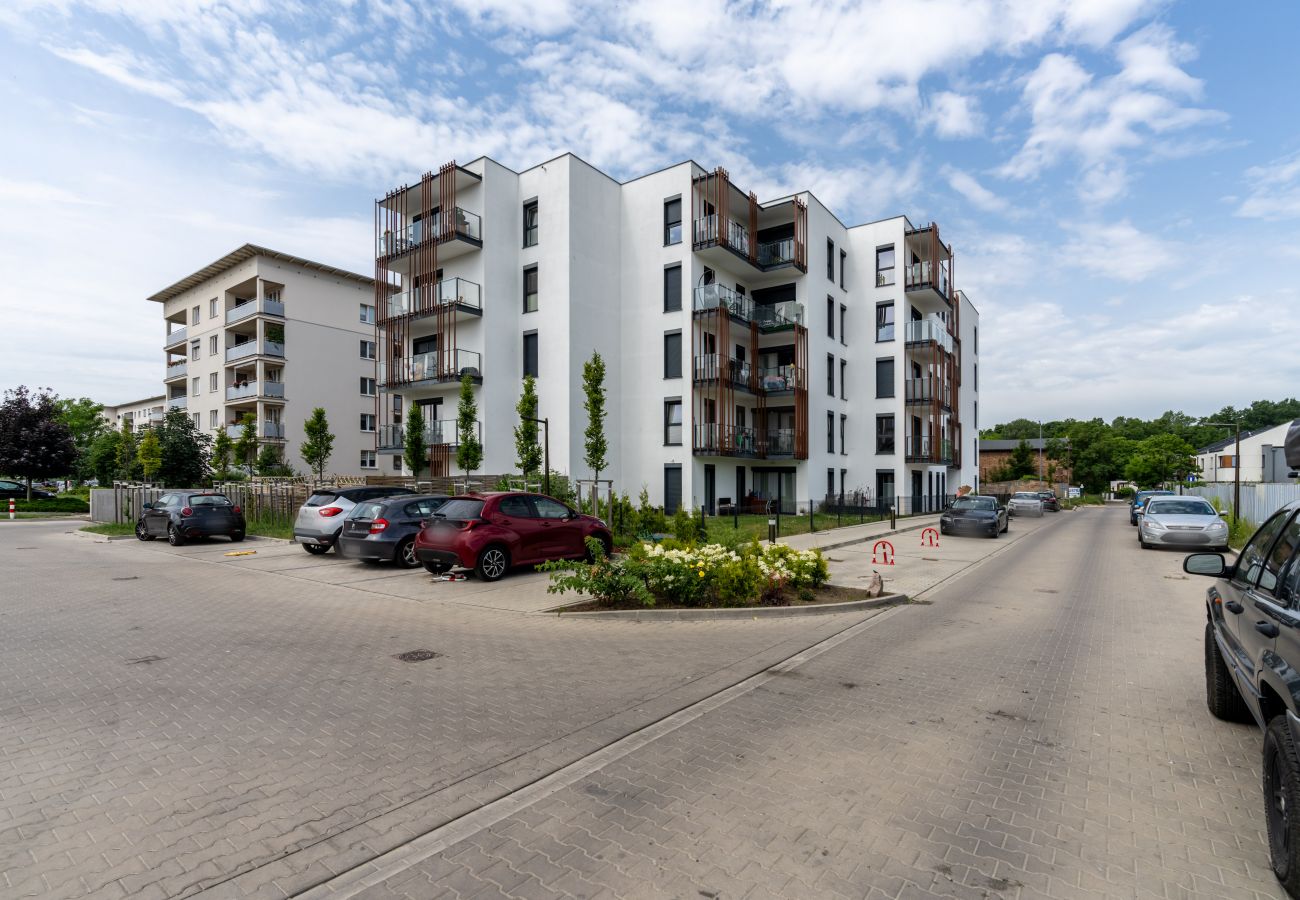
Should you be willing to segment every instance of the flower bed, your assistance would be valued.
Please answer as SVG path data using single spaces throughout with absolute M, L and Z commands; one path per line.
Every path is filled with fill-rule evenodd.
M 563 594 L 570 592 L 587 595 L 598 608 L 636 608 L 663 605 L 704 608 L 785 605 L 795 598 L 807 601 L 828 579 L 827 562 L 819 550 L 800 551 L 782 544 L 763 545 L 753 541 L 733 549 L 717 544 L 689 545 L 668 541 L 661 543 L 636 543 L 620 556 L 605 558 L 597 541 L 592 547 L 592 563 L 554 562 L 538 567 L 551 573 L 550 593 Z

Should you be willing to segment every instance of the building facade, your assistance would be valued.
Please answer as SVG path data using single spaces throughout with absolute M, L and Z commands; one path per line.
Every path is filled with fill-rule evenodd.
M 518 173 L 484 157 L 462 167 L 451 163 L 376 200 L 377 450 L 384 472 L 402 472 L 403 425 L 413 403 L 423 406 L 430 472 L 455 474 L 457 396 L 462 376 L 470 375 L 477 398 L 486 473 L 515 471 L 514 410 L 525 374 L 536 376 L 540 415 L 549 419 L 551 467 L 581 479 L 593 476 L 584 463 L 582 365 L 595 350 L 606 360 L 608 467 L 600 475 L 633 497 L 643 488 L 666 508 L 739 506 L 795 512 L 834 495 L 927 508 L 977 477 L 978 312 L 953 282 L 953 251 L 934 224 L 915 226 L 903 216 L 847 228 L 808 191 L 764 202 L 732 183 L 726 171 L 685 162 L 622 184 L 570 154 Z
M 994 481 L 992 476 L 1008 464 L 1021 440 L 990 440 L 986 439 L 979 442 L 979 475 L 982 482 Z M 1023 441 L 1032 452 L 1036 475 L 1041 462 L 1043 480 L 1050 480 L 1058 484 L 1071 484 L 1073 480 L 1072 470 L 1063 463 L 1047 456 L 1045 452 L 1050 439 L 1031 438 Z M 1068 440 L 1060 439 L 1063 445 L 1068 446 Z M 1048 479 L 1049 467 L 1052 477 Z
M 1292 423 L 1288 422 L 1275 426 L 1242 433 L 1240 437 L 1240 459 L 1237 458 L 1237 439 L 1235 435 L 1197 451 L 1196 460 L 1199 467 L 1201 480 L 1212 483 L 1233 483 L 1240 466 L 1240 482 L 1288 482 L 1290 470 L 1285 463 L 1284 447 L 1287 433 Z
M 147 298 L 161 305 L 167 330 L 164 342 L 166 407 L 184 409 L 199 428 L 215 435 L 221 428 L 238 440 L 245 414 L 254 415 L 260 443 L 276 446 L 283 461 L 299 472 L 307 469 L 298 452 L 304 436 L 303 425 L 315 407 L 324 407 L 335 441 L 326 471 L 352 475 L 378 472 L 375 451 L 375 366 L 373 281 L 368 277 L 249 244 Z
M 115 430 L 121 430 L 126 423 L 130 423 L 131 430 L 137 432 L 152 424 L 161 422 L 166 408 L 166 397 L 161 395 L 112 406 L 104 405 L 101 415 L 107 426 Z

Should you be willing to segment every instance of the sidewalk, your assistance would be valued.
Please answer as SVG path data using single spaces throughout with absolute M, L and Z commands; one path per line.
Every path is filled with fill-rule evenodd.
M 898 518 L 896 528 L 891 528 L 889 520 L 849 526 L 780 538 L 781 542 L 800 550 L 819 548 L 824 550 L 842 547 L 867 541 L 875 541 L 892 534 L 898 534 L 938 525 L 939 513 Z

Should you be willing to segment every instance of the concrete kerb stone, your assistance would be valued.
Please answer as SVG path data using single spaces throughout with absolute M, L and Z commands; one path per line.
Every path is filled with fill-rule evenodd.
M 591 601 L 585 599 L 526 615 L 553 615 L 560 618 L 613 619 L 636 621 L 696 621 L 769 618 L 846 613 L 909 603 L 911 598 L 903 594 L 884 594 L 880 597 L 836 603 L 801 606 L 777 606 L 707 609 L 698 608 L 678 609 L 603 610 L 564 612 L 570 607 Z
M 803 549 L 819 549 L 825 551 L 881 539 L 889 536 L 923 529 L 927 527 L 932 527 L 937 520 L 937 515 L 932 518 L 928 518 L 924 521 L 887 531 L 877 533 L 863 537 L 858 537 L 830 544 L 820 545 L 814 548 L 799 548 Z

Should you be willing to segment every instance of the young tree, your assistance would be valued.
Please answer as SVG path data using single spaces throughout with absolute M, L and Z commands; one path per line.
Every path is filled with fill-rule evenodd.
M 158 472 L 158 480 L 168 487 L 198 487 L 209 477 L 212 436 L 201 431 L 183 409 L 170 409 L 166 412 L 162 424 L 154 428 L 161 448 L 162 464 Z
M 139 481 L 142 477 L 142 472 L 138 456 L 138 441 L 133 430 L 131 421 L 124 421 L 121 429 L 117 455 L 118 470 L 117 477 L 129 481 Z
M 403 444 L 404 452 L 403 456 L 405 464 L 411 469 L 414 477 L 418 479 L 429 466 L 429 453 L 425 438 L 426 423 L 421 405 L 417 403 L 412 403 L 406 416 Z
M 157 434 L 149 428 L 140 442 L 138 449 L 138 457 L 141 467 L 143 476 L 145 481 L 152 482 L 162 464 L 162 455 L 161 446 Z
M 239 438 L 235 440 L 234 447 L 235 458 L 238 464 L 245 466 L 249 475 L 252 476 L 258 444 L 257 423 L 255 415 L 250 412 L 244 414 L 241 420 L 242 429 Z
M 272 444 L 264 444 L 257 455 L 256 462 L 256 470 L 258 475 L 263 477 L 281 475 L 284 471 L 285 467 L 281 460 L 279 449 Z
M 1036 473 L 1036 465 L 1033 451 L 1025 439 L 1021 439 L 1012 452 L 1007 464 L 1013 479 Z
M 601 471 L 608 467 L 606 456 L 608 447 L 604 429 L 606 395 L 604 383 L 606 370 L 603 360 L 598 352 L 593 352 L 591 359 L 583 365 L 584 407 L 588 416 L 588 424 L 585 431 L 585 461 L 587 466 L 593 470 L 595 479 L 599 479 Z
M 77 455 L 73 473 L 78 483 L 94 476 L 90 462 L 91 450 L 96 440 L 109 429 L 102 416 L 104 406 L 87 398 L 78 399 L 60 399 L 56 401 L 58 410 L 57 417 L 70 431 Z
M 467 374 L 462 378 L 458 409 L 457 422 L 458 444 L 456 456 L 457 466 L 466 471 L 467 478 L 482 464 L 483 450 L 477 431 L 477 408 L 474 396 L 471 376 Z
M 113 429 L 103 432 L 93 443 L 89 453 L 88 463 L 91 476 L 96 479 L 100 487 L 107 487 L 111 485 L 118 468 L 118 450 L 122 440 L 121 433 Z
M 76 460 L 76 451 L 71 432 L 57 417 L 56 398 L 46 389 L 34 395 L 23 385 L 15 389 L 6 391 L 0 409 L 0 472 L 27 479 L 27 499 L 31 499 L 31 479 L 64 476 L 72 473 Z
M 539 472 L 543 462 L 542 449 L 538 441 L 538 423 L 534 420 L 537 418 L 538 400 L 535 388 L 535 378 L 531 375 L 524 377 L 521 395 L 516 407 L 520 420 L 514 431 L 517 457 L 517 466 L 526 481 Z
M 1188 475 L 1198 471 L 1194 456 L 1194 449 L 1174 434 L 1158 434 L 1139 442 L 1125 466 L 1125 477 L 1143 487 L 1149 487 L 1175 480 L 1184 480 Z
M 304 424 L 305 439 L 300 446 L 300 455 L 304 461 L 315 474 L 318 481 L 323 481 L 324 470 L 333 448 L 334 437 L 330 431 L 324 408 L 318 407 L 313 410 L 311 417 Z
M 229 469 L 231 464 L 234 444 L 225 428 L 221 428 L 217 433 L 211 447 L 211 465 L 214 479 L 225 480 L 229 478 Z

